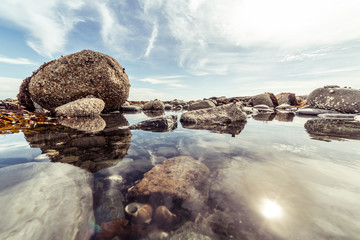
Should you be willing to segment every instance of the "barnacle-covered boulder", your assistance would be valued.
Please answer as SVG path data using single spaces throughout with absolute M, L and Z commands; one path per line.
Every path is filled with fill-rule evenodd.
M 18 96 L 21 105 L 28 106 L 29 102 L 23 103 L 22 98 L 27 100 L 30 98 L 42 107 L 46 109 L 50 110 L 78 99 L 84 98 L 89 95 L 102 99 L 105 103 L 105 111 L 119 110 L 124 102 L 128 99 L 130 85 L 129 80 L 124 68 L 113 58 L 105 54 L 88 50 L 83 51 L 71 54 L 44 64 L 34 73 L 28 82 L 27 86 L 23 86 Z M 25 98 L 22 89 L 28 90 L 27 97 Z

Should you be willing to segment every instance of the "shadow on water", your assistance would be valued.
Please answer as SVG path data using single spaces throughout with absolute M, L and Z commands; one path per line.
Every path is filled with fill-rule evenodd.
M 120 127 L 128 126 L 128 122 L 123 115 L 115 114 L 111 115 L 106 115 L 102 118 L 90 119 L 80 118 L 82 119 L 69 119 L 59 121 L 66 126 L 58 125 L 48 127 L 48 126 L 37 127 L 33 129 L 24 131 L 25 139 L 29 142 L 31 147 L 41 149 L 43 153 L 48 155 L 52 162 L 57 162 L 68 163 L 82 168 L 92 172 L 96 172 L 102 169 L 116 165 L 121 161 L 127 153 L 131 143 L 131 133 L 129 129 L 123 129 Z

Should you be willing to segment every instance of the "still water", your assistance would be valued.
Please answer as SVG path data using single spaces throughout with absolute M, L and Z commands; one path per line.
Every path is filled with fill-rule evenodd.
M 90 239 L 99 228 L 100 223 L 128 217 L 124 212 L 127 190 L 156 164 L 161 164 L 165 159 L 183 155 L 190 156 L 206 165 L 210 171 L 209 179 L 210 183 L 209 200 L 201 204 L 201 210 L 186 215 L 180 224 L 165 234 L 154 234 L 164 230 L 157 228 L 144 234 L 134 234 L 131 239 L 249 239 L 360 239 L 360 135 L 358 126 L 340 123 L 317 122 L 313 119 L 290 116 L 268 116 L 249 118 L 245 126 L 230 134 L 221 134 L 205 130 L 185 129 L 178 122 L 178 128 L 172 132 L 151 132 L 139 130 L 129 130 L 122 127 L 150 118 L 142 113 L 121 115 L 103 115 L 105 125 L 97 132 L 81 131 L 65 126 L 42 126 L 16 134 L 0 135 L 0 239 Z M 199 209 L 198 205 L 187 209 Z M 203 222 L 199 220 L 199 211 L 202 218 Z

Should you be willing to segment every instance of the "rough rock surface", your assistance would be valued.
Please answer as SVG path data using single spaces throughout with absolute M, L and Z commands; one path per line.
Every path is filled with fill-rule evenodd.
M 191 111 L 182 114 L 180 121 L 183 123 L 203 124 L 205 125 L 222 124 L 234 122 L 239 121 L 243 121 L 247 119 L 247 114 L 244 112 L 240 103 L 234 103 L 221 106 L 210 108 Z
M 266 105 L 270 107 L 275 107 L 279 105 L 279 104 L 274 94 L 272 93 L 263 93 L 265 94 L 261 94 L 251 97 L 250 103 L 251 101 L 252 106 L 259 105 Z
M 177 128 L 177 115 L 168 115 L 170 116 L 158 117 L 154 118 L 137 123 L 131 126 L 130 125 L 130 129 L 139 129 L 147 131 L 160 132 L 168 132 L 173 130 Z
M 105 105 L 104 101 L 98 98 L 83 98 L 68 103 L 63 105 L 56 108 L 55 109 L 55 114 L 58 116 L 82 117 L 90 117 L 99 116 L 100 114 L 103 110 L 105 106 Z
M 197 101 L 191 104 L 190 104 L 188 109 L 189 111 L 201 109 L 211 108 L 216 106 L 213 101 L 207 100 L 200 100 L 202 101 Z
M 360 113 L 360 90 L 345 88 L 339 88 L 336 86 L 333 87 L 319 88 L 310 93 L 307 100 L 309 106 L 322 109 L 335 110 L 344 113 Z
M 106 123 L 102 117 L 98 116 L 94 117 L 88 118 L 80 117 L 82 118 L 62 118 L 58 119 L 58 121 L 61 125 L 89 133 L 94 133 L 102 131 L 106 126 Z
M 157 165 L 145 174 L 143 179 L 129 191 L 136 196 L 148 196 L 156 194 L 160 194 L 161 196 L 192 201 L 195 201 L 207 199 L 209 189 L 208 176 L 210 172 L 208 168 L 202 163 L 188 156 L 180 156 L 164 160 L 162 164 Z
M 44 64 L 36 71 L 33 74 L 29 81 L 25 79 L 18 96 L 19 101 L 21 105 L 29 106 L 29 100 L 30 98 L 44 108 L 50 110 L 75 100 L 91 95 L 101 99 L 105 102 L 105 111 L 119 110 L 128 97 L 130 85 L 129 80 L 124 68 L 114 59 L 107 55 L 89 50 L 83 50 L 83 51 L 68 55 Z
M 279 105 L 284 104 L 288 104 L 292 106 L 294 106 L 298 105 L 298 102 L 295 94 L 293 93 L 281 93 L 277 95 L 276 96 Z
M 27 77 L 29 78 L 24 79 L 21 85 L 20 86 L 19 93 L 17 94 L 17 98 L 19 102 L 19 104 L 23 106 L 27 109 L 31 111 L 35 111 L 35 107 L 32 100 L 31 99 L 28 87 L 31 77 Z
M 157 111 L 158 110 L 163 111 L 165 110 L 165 106 L 163 102 L 159 100 L 153 100 L 151 101 L 150 101 L 145 104 L 144 103 L 143 110 Z

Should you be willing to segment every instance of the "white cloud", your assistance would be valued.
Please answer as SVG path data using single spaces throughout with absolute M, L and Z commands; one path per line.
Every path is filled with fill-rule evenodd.
M 162 76 L 164 77 L 154 78 L 149 78 L 151 77 L 139 79 L 139 81 L 143 82 L 147 82 L 153 84 L 160 84 L 165 85 L 170 87 L 181 88 L 185 88 L 186 86 L 180 83 L 179 84 L 180 80 L 168 80 L 180 76 Z
M 26 58 L 17 58 L 13 59 L 15 58 L 0 57 L 0 62 L 3 63 L 13 64 L 28 65 L 35 65 L 37 64 L 33 62 Z
M 151 36 L 149 40 L 148 46 L 145 52 L 144 57 L 148 57 L 149 56 L 151 51 L 154 47 L 154 44 L 156 39 L 158 35 L 158 23 L 156 22 L 154 22 L 153 28 Z
M 151 99 L 171 99 L 172 97 L 171 95 L 163 92 L 160 92 L 156 90 L 148 88 L 130 88 L 129 99 L 131 101 L 147 101 Z
M 4 99 L 9 97 L 14 99 L 19 91 L 19 88 L 23 80 L 24 79 L 6 77 L 0 76 L 0 84 L 1 88 L 0 95 L 0 99 Z

